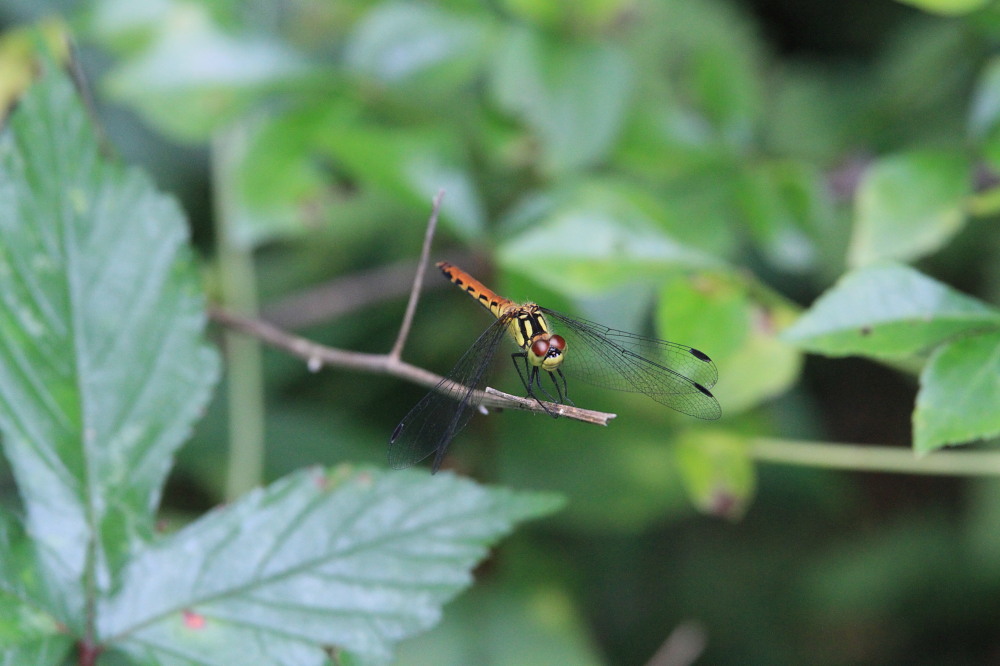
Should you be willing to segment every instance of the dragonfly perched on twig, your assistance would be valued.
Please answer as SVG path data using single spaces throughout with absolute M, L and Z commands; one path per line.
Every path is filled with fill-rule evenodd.
M 670 408 L 701 419 L 714 420 L 721 416 L 720 404 L 710 391 L 718 379 L 717 369 L 707 354 L 688 346 L 618 330 L 597 323 L 573 317 L 530 303 L 520 304 L 500 296 L 460 268 L 446 262 L 436 264 L 443 274 L 497 317 L 458 362 L 451 372 L 409 411 L 392 433 L 388 453 L 390 467 L 404 469 L 434 454 L 432 471 L 438 471 L 451 440 L 468 422 L 476 405 L 472 397 L 485 386 L 488 370 L 503 339 L 509 336 L 520 350 L 510 354 L 529 398 L 534 398 L 553 416 L 557 416 L 540 401 L 542 396 L 554 403 L 571 404 L 564 367 L 571 377 L 601 387 L 619 391 L 641 393 Z M 551 380 L 551 391 L 542 384 L 543 376 Z

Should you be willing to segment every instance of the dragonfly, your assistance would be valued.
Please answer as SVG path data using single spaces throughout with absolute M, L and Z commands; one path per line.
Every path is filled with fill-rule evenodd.
M 592 321 L 566 315 L 532 303 L 519 304 L 497 294 L 465 271 L 447 262 L 436 263 L 444 276 L 475 299 L 496 318 L 449 372 L 397 425 L 390 438 L 388 457 L 391 468 L 407 468 L 434 454 L 432 473 L 439 470 L 451 441 L 470 419 L 477 407 L 474 397 L 484 388 L 491 363 L 505 338 L 511 338 L 519 350 L 510 355 L 529 398 L 533 398 L 553 417 L 559 416 L 544 405 L 542 397 L 559 404 L 571 404 L 564 368 L 571 377 L 605 389 L 643 394 L 676 411 L 705 420 L 715 420 L 721 416 L 721 407 L 710 390 L 719 378 L 716 366 L 707 354 L 689 346 L 614 329 Z M 551 390 L 543 386 L 543 378 L 548 378 Z

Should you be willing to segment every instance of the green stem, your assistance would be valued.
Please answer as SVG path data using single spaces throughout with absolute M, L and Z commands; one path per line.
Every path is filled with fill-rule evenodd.
M 227 402 L 229 421 L 229 449 L 225 494 L 227 501 L 232 501 L 263 482 L 265 447 L 264 392 L 260 345 L 257 340 L 226 331 L 224 335 L 227 385 Z M 222 302 L 235 311 L 253 316 L 258 310 L 255 270 L 252 249 L 233 241 L 233 223 L 237 208 L 231 191 L 233 154 L 240 151 L 244 137 L 240 127 L 217 134 L 212 143 L 212 176 L 214 191 L 214 214 L 218 244 L 219 287 Z
M 854 471 L 957 476 L 1000 476 L 1000 452 L 984 451 L 938 451 L 919 457 L 910 448 L 814 442 L 764 438 L 754 438 L 751 442 L 750 454 L 757 461 Z

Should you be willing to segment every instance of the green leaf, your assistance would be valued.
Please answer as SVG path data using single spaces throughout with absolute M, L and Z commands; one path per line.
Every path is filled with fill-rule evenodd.
M 744 439 L 716 429 L 691 429 L 677 439 L 675 453 L 684 484 L 694 503 L 702 512 L 735 520 L 741 518 L 752 499 L 756 483 L 755 468 Z
M 967 296 L 908 267 L 890 264 L 860 269 L 847 274 L 832 288 L 819 298 L 805 314 L 782 335 L 784 339 L 810 351 L 834 356 L 865 355 L 890 359 L 913 355 L 963 333 L 1000 327 L 1000 313 L 982 302 Z
M 120 592 L 99 608 L 99 634 L 140 661 L 155 662 L 175 655 L 203 664 L 261 663 L 290 664 L 321 663 L 324 653 L 319 645 L 337 645 L 368 663 L 388 662 L 395 642 L 431 627 L 440 619 L 442 605 L 471 583 L 470 569 L 487 554 L 487 547 L 512 529 L 514 523 L 550 513 L 562 504 L 557 495 L 484 488 L 446 473 L 431 477 L 425 472 L 352 471 L 342 468 L 327 475 L 317 470 L 298 472 L 206 517 L 138 554 L 125 571 Z
M 1000 434 L 1000 380 L 1000 331 L 987 334 L 970 336 L 940 347 L 932 354 L 920 377 L 920 390 L 917 397 L 917 405 L 913 415 L 914 447 L 917 452 L 924 453 L 949 445 L 994 437 Z
M 709 272 L 693 276 L 676 276 L 668 280 L 660 292 L 657 314 L 658 330 L 666 339 L 696 347 L 710 356 L 719 368 L 719 381 L 712 392 L 722 401 L 724 414 L 733 415 L 757 405 L 786 391 L 798 377 L 802 353 L 779 337 L 779 332 L 795 318 L 795 311 L 782 300 L 758 286 L 759 295 L 751 296 L 753 286 L 741 275 Z
M 156 27 L 158 31 L 148 46 L 118 66 L 108 75 L 105 84 L 111 96 L 138 109 L 158 129 L 176 138 L 189 141 L 204 141 L 216 129 L 226 125 L 247 112 L 268 90 L 308 73 L 310 67 L 303 58 L 283 44 L 262 36 L 225 34 L 214 24 L 206 10 L 195 3 L 175 3 Z
M 608 44 L 561 42 L 525 28 L 511 29 L 495 58 L 491 91 L 497 105 L 518 117 L 536 134 L 542 149 L 542 166 L 547 171 L 556 173 L 588 166 L 606 157 L 620 134 L 627 110 L 631 88 L 630 64 L 626 56 Z
M 203 342 L 204 304 L 189 253 L 185 220 L 174 200 L 158 193 L 141 173 L 104 161 L 85 112 L 68 80 L 49 63 L 45 75 L 23 98 L 0 139 L 0 270 L 5 287 L 0 292 L 0 421 L 4 451 L 14 471 L 32 537 L 41 543 L 54 585 L 65 597 L 60 601 L 67 625 L 80 618 L 85 578 L 98 587 L 111 586 L 114 569 L 149 531 L 172 458 L 207 399 L 216 375 L 216 354 Z
M 855 201 L 855 225 L 849 251 L 849 262 L 854 266 L 863 266 L 883 259 L 911 260 L 939 250 L 964 224 L 966 198 L 971 192 L 971 169 L 967 158 L 959 152 L 922 150 L 899 154 L 879 160 L 865 174 L 858 188 Z
M 663 229 L 666 213 L 657 201 L 636 190 L 608 182 L 589 181 L 552 196 L 535 198 L 527 201 L 503 222 L 512 231 L 512 237 L 500 246 L 496 254 L 498 263 L 508 270 L 530 274 L 534 280 L 544 283 L 566 295 L 583 296 L 603 292 L 623 284 L 665 277 L 683 269 L 715 267 L 719 262 L 706 254 L 679 242 Z
M 948 16 L 955 16 L 970 13 L 984 7 L 990 3 L 990 0 L 899 0 L 899 2 L 916 7 L 928 12 Z
M 72 639 L 62 628 L 57 618 L 41 608 L 38 601 L 46 596 L 44 574 L 38 570 L 34 544 L 27 536 L 22 524 L 6 511 L 0 510 L 0 616 L 0 664 L 62 664 L 71 647 Z

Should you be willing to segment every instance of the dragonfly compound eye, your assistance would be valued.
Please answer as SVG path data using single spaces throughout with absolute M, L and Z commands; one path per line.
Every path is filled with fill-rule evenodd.
M 557 335 L 553 335 L 548 342 L 549 345 L 548 356 L 557 356 L 564 352 L 566 347 L 566 340 L 561 336 Z
M 542 359 L 549 353 L 550 341 L 539 338 L 532 342 L 530 349 L 531 353 L 535 358 Z

